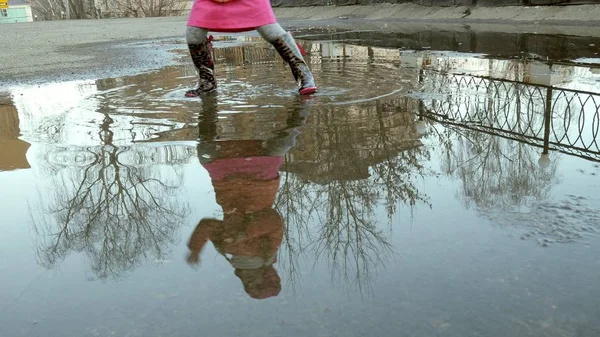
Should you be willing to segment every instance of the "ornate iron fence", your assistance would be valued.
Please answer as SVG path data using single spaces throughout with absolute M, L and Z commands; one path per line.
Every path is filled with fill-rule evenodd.
M 421 117 L 476 130 L 519 141 L 543 148 L 544 153 L 553 150 L 581 157 L 595 161 L 600 161 L 600 148 L 598 140 L 600 125 L 600 93 L 576 90 L 468 75 L 449 74 L 437 71 L 422 70 L 420 78 L 426 97 L 421 100 L 420 111 Z

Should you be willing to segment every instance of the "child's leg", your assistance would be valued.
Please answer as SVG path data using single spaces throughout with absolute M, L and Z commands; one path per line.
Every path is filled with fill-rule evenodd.
M 203 28 L 188 26 L 186 28 L 186 41 L 188 45 L 193 44 L 200 44 L 204 43 L 207 38 L 208 34 L 208 30 Z
M 275 24 L 271 24 L 263 26 L 257 28 L 258 33 L 262 36 L 262 38 L 271 43 L 272 43 L 287 33 L 278 23 L 273 23 Z
M 203 28 L 188 26 L 186 30 L 186 40 L 193 63 L 198 72 L 199 79 L 197 88 L 186 92 L 186 97 L 195 97 L 203 93 L 210 92 L 216 88 L 216 82 L 214 76 L 214 63 L 211 40 L 207 38 L 208 30 Z
M 313 93 L 317 90 L 312 73 L 306 63 L 302 56 L 302 54 L 291 34 L 287 33 L 278 23 L 262 26 L 257 28 L 258 33 L 267 41 L 273 45 L 283 59 L 285 61 L 289 64 L 293 75 L 299 87 L 300 94 L 308 94 Z

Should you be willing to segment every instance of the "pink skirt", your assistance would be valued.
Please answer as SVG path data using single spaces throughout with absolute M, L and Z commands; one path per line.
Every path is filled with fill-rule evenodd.
M 210 0 L 195 0 L 188 21 L 188 26 L 203 28 L 216 32 L 240 32 L 249 31 L 268 24 L 272 24 L 277 22 L 271 5 L 270 0 L 232 0 L 226 3 L 220 3 Z

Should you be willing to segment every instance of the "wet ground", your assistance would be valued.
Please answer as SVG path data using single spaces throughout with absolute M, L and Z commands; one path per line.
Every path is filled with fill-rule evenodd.
M 321 92 L 309 98 L 298 98 L 289 72 L 270 47 L 249 37 L 220 37 L 216 43 L 218 93 L 200 99 L 183 99 L 183 92 L 194 84 L 194 72 L 182 51 L 182 64 L 132 76 L 17 86 L 0 95 L 0 213 L 4 216 L 0 224 L 0 336 L 21 336 L 343 336 L 599 336 L 600 236 L 600 147 L 600 61 L 592 55 L 554 58 L 524 52 L 522 56 L 499 56 L 480 51 L 424 46 L 411 49 L 404 45 L 372 46 L 371 40 L 333 41 L 319 36 L 302 42 Z

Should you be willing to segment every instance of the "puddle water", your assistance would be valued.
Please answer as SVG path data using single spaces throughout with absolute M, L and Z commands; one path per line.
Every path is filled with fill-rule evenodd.
M 128 77 L 16 87 L 0 96 L 0 208 L 2 216 L 0 243 L 0 336 L 189 336 L 201 330 L 213 336 L 493 336 L 598 336 L 599 327 L 600 238 L 599 178 L 600 70 L 597 65 L 562 61 L 554 64 L 524 58 L 512 59 L 449 51 L 415 51 L 322 41 L 302 42 L 321 92 L 311 98 L 298 98 L 289 72 L 268 45 L 231 40 L 217 42 L 219 92 L 201 99 L 183 99 L 183 94 L 194 82 L 194 70 L 188 65 Z

